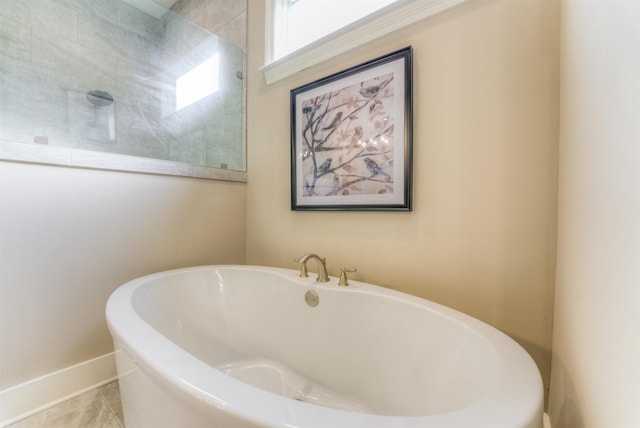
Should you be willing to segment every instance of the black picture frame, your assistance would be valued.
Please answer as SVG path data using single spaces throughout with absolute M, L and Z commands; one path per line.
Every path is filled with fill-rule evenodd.
M 291 90 L 291 209 L 297 211 L 311 210 L 372 211 L 412 211 L 412 50 L 410 46 Z

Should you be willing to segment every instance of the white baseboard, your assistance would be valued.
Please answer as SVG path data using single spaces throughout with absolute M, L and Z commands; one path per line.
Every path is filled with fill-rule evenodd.
M 0 391 L 0 427 L 4 427 L 10 424 L 95 388 L 115 380 L 117 376 L 114 353 L 110 353 L 40 377 Z
M 543 428 L 551 428 L 551 424 L 550 420 L 549 415 L 548 413 L 544 413 L 543 416 Z

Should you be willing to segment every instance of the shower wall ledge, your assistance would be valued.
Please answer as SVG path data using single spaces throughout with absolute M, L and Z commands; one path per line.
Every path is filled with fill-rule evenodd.
M 239 182 L 247 182 L 247 172 L 230 170 L 178 162 L 91 151 L 33 144 L 18 143 L 0 139 L 0 161 L 8 161 L 82 168 L 177 176 Z

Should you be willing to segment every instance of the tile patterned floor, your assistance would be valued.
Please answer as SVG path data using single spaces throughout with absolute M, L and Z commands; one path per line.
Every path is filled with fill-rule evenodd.
M 8 426 L 7 428 L 124 428 L 123 417 L 118 382 L 116 381 L 88 392 Z

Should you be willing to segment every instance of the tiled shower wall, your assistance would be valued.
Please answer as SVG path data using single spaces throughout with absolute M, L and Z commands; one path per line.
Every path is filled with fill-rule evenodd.
M 101 151 L 214 166 L 225 164 L 232 169 L 244 170 L 243 86 L 244 50 L 208 32 L 170 10 L 158 20 L 121 0 L 0 0 L 0 139 L 32 144 L 43 144 Z M 178 111 L 175 108 L 175 87 L 177 79 L 218 52 L 220 56 L 220 91 Z M 108 92 L 115 100 L 110 106 L 96 107 L 87 100 L 87 92 L 96 89 Z
M 202 28 L 212 33 L 217 35 L 230 43 L 242 49 L 246 52 L 246 27 L 247 17 L 246 13 L 247 5 L 247 0 L 211 0 L 207 1 L 197 0 L 178 0 L 172 8 L 173 11 L 188 19 Z

